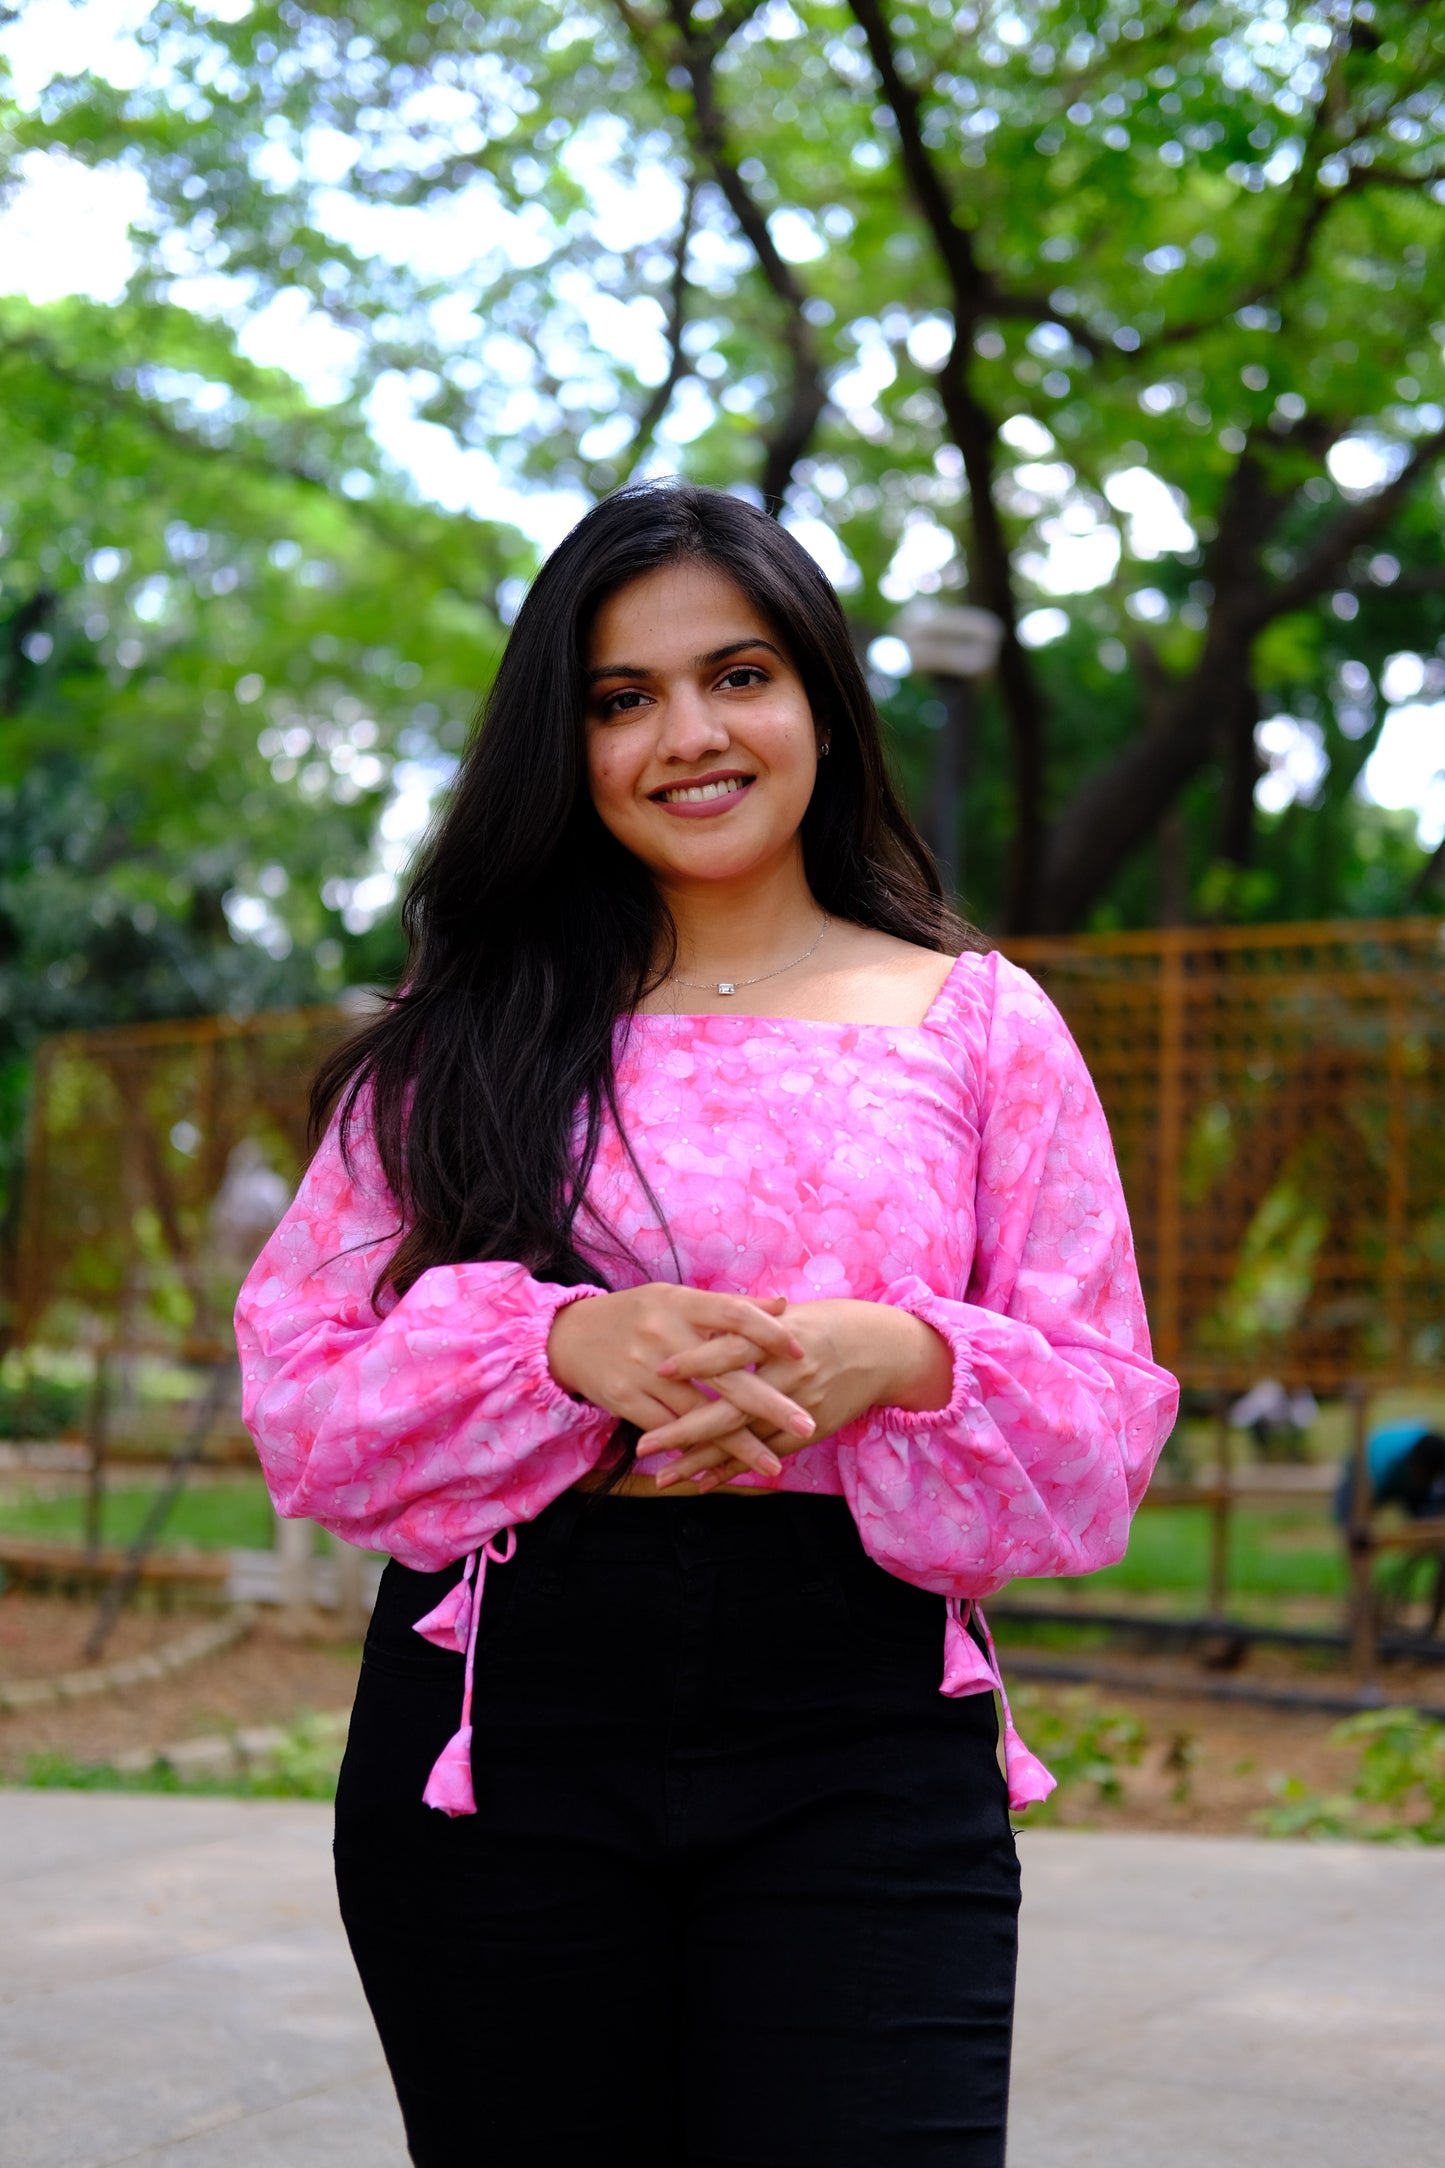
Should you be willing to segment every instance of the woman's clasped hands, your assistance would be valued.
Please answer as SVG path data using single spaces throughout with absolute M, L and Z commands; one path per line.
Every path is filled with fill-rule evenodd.
M 574 1300 L 556 1314 L 547 1344 L 550 1374 L 564 1389 L 648 1433 L 663 1435 L 672 1422 L 713 1410 L 709 1436 L 727 1449 L 722 1457 L 771 1480 L 781 1473 L 781 1458 L 764 1439 L 775 1438 L 785 1452 L 794 1450 L 817 1435 L 814 1415 L 751 1366 L 799 1362 L 804 1356 L 802 1342 L 782 1320 L 786 1298 L 752 1298 L 707 1292 L 666 1283 Z M 707 1351 L 734 1398 L 714 1400 L 686 1375 Z
M 923 1321 L 889 1304 L 838 1298 L 791 1304 L 781 1297 L 740 1297 L 656 1283 L 637 1289 L 575 1302 L 557 1314 L 548 1348 L 552 1373 L 565 1388 L 639 1427 L 638 1460 L 673 1451 L 681 1455 L 656 1474 L 659 1489 L 688 1480 L 709 1491 L 750 1471 L 770 1482 L 781 1473 L 782 1458 L 844 1427 L 878 1404 L 923 1409 L 945 1406 L 952 1391 L 952 1355 L 943 1339 Z

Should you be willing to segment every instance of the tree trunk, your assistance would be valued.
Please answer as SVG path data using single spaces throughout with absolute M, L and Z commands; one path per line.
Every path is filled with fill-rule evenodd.
M 1218 857 L 1242 869 L 1253 862 L 1255 835 L 1254 789 L 1263 770 L 1255 740 L 1259 703 L 1255 686 L 1246 679 L 1239 684 L 1223 716 L 1223 770 L 1218 837 Z

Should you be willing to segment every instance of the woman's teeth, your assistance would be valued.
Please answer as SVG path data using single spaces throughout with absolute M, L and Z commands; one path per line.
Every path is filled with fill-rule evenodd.
M 658 794 L 662 802 L 699 802 L 739 792 L 751 778 L 734 778 L 699 785 L 675 787 Z

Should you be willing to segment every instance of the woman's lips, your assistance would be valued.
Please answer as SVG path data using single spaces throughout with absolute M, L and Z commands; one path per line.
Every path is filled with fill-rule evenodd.
M 729 787 L 719 794 L 698 800 L 654 798 L 652 802 L 669 815 L 691 819 L 706 819 L 725 813 L 741 803 L 753 786 L 755 778 L 740 777 L 729 781 Z

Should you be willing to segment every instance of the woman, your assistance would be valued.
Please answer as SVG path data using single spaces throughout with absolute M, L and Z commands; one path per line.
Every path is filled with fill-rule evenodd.
M 248 1413 L 278 1508 L 388 1553 L 338 1793 L 336 1855 L 343 1916 L 400 2097 L 414 2161 L 495 2168 L 964 2168 L 1003 2161 L 1018 1884 L 992 1691 L 1000 1682 L 975 1600 L 1017 1575 L 1085 1572 L 1115 1559 L 1176 1403 L 1173 1381 L 1152 1364 L 1121 1194 L 1098 1101 L 1058 1015 L 1026 975 L 957 936 L 931 863 L 887 783 L 877 721 L 833 590 L 784 529 L 728 495 L 675 485 L 624 491 L 591 511 L 543 568 L 516 622 L 481 729 L 405 904 L 412 953 L 403 991 L 321 1074 L 317 1116 L 335 1111 L 299 1195 L 249 1278 L 237 1311 Z M 1006 1720 L 1008 1780 L 1017 1806 L 1051 1787 Z

